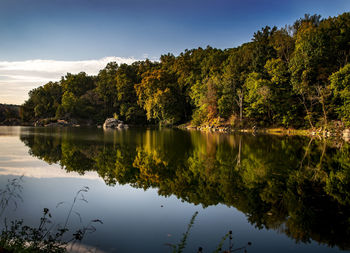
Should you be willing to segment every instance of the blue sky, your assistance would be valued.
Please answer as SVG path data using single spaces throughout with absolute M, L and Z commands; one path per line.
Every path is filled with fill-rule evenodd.
M 162 54 L 169 52 L 177 54 L 187 48 L 210 45 L 215 47 L 224 48 L 236 46 L 251 39 L 253 33 L 265 25 L 272 25 L 282 26 L 293 23 L 297 18 L 302 17 L 305 13 L 320 14 L 325 17 L 336 15 L 350 10 L 350 0 L 299 0 L 295 1 L 277 0 L 203 0 L 199 1 L 189 0 L 71 0 L 0 0 L 0 60 L 21 60 L 37 58 L 44 59 L 71 60 L 81 60 L 109 56 L 132 57 L 141 58 L 147 55 L 151 58 L 158 57 Z
M 0 65 L 5 62 L 29 62 L 35 59 L 61 61 L 85 61 L 102 59 L 106 57 L 121 57 L 126 60 L 143 58 L 158 59 L 160 55 L 170 52 L 176 55 L 186 49 L 210 46 L 221 48 L 234 47 L 251 40 L 253 33 L 266 25 L 282 27 L 286 24 L 291 24 L 306 13 L 319 14 L 323 17 L 334 16 L 350 10 L 350 0 L 297 0 L 293 1 L 279 0 L 131 0 L 0 0 Z M 40 76 L 36 76 L 35 81 L 28 81 L 23 90 L 27 93 L 28 89 L 40 85 Z M 0 67 L 0 88 L 4 88 L 9 75 L 5 75 Z M 0 103 L 16 100 L 6 99 L 8 95 L 0 95 Z M 26 95 L 22 95 L 16 104 L 24 100 Z M 15 78 L 11 76 L 12 83 L 16 83 Z M 23 80 L 27 75 L 22 75 Z M 15 90 L 21 90 L 19 86 Z

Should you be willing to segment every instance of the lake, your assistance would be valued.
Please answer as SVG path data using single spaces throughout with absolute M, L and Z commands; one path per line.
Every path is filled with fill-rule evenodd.
M 350 143 L 337 143 L 304 137 L 285 137 L 264 135 L 207 133 L 174 129 L 149 129 L 105 130 L 93 128 L 56 128 L 0 127 L 0 188 L 4 188 L 9 180 L 23 176 L 21 183 L 23 190 L 19 198 L 7 208 L 0 220 L 23 219 L 26 224 L 35 225 L 39 223 L 43 208 L 50 208 L 55 224 L 64 223 L 76 193 L 85 186 L 89 187 L 82 200 L 78 199 L 68 222 L 70 231 L 94 219 L 100 219 L 104 224 L 95 224 L 96 231 L 87 234 L 75 252 L 82 252 L 93 248 L 97 252 L 171 252 L 170 244 L 178 244 L 194 213 L 198 212 L 188 238 L 185 252 L 196 252 L 200 246 L 204 252 L 213 252 L 225 234 L 232 229 L 234 248 L 238 248 L 251 242 L 247 252 L 331 252 L 350 251 Z M 222 247 L 228 249 L 230 242 L 226 241 Z

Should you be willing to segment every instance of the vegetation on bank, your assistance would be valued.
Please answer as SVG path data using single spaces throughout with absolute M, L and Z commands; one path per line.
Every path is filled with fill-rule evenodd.
M 161 55 L 159 63 L 147 60 L 135 62 L 130 65 L 111 62 L 96 76 L 90 76 L 83 72 L 76 74 L 69 73 L 57 82 L 50 82 L 29 92 L 29 98 L 21 107 L 21 117 L 24 122 L 32 122 L 46 118 L 74 120 L 88 124 L 100 124 L 107 118 L 115 114 L 119 119 L 131 124 L 160 124 L 167 125 L 180 124 L 191 121 L 192 126 L 206 125 L 211 126 L 228 125 L 235 128 L 247 127 L 326 128 L 330 125 L 350 127 L 350 12 L 338 16 L 324 19 L 317 15 L 306 15 L 291 25 L 281 28 L 267 26 L 253 34 L 252 41 L 238 47 L 223 50 L 210 47 L 186 50 L 176 57 L 172 54 Z
M 20 113 L 20 108 L 18 105 L 14 105 L 0 104 L 0 125 L 16 125 L 20 124 L 20 116 L 19 111 Z

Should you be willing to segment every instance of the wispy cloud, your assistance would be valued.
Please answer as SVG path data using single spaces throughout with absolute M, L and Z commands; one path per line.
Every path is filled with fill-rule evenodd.
M 16 61 L 0 61 L 0 103 L 21 104 L 28 98 L 28 92 L 32 89 L 51 81 L 56 81 L 68 72 L 71 73 L 78 73 L 83 71 L 90 75 L 95 75 L 110 62 L 114 61 L 119 64 L 124 63 L 130 64 L 138 59 L 133 58 L 111 57 L 106 57 L 101 59 L 97 59 L 80 61 L 68 61 L 46 60 L 34 59 L 36 60 Z

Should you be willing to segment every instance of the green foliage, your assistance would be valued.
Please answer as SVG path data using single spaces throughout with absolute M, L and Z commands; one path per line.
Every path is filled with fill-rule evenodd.
M 96 86 L 96 92 L 100 98 L 103 102 L 103 116 L 106 117 L 110 117 L 112 112 L 116 111 L 118 103 L 117 102 L 117 98 L 118 94 L 117 92 L 116 75 L 118 68 L 118 64 L 114 62 L 112 62 L 107 64 L 107 65 L 104 69 L 100 71 L 97 77 Z
M 73 74 L 67 73 L 67 75 L 61 79 L 61 84 L 63 92 L 64 93 L 68 92 L 71 93 L 78 98 L 86 93 L 86 91 L 93 89 L 95 86 L 94 78 L 89 76 L 84 72 L 80 72 L 79 74 Z
M 193 126 L 200 126 L 203 122 L 207 122 L 208 116 L 207 118 L 208 113 L 207 111 L 207 107 L 206 105 L 202 105 L 201 107 L 196 109 L 193 114 L 191 123 L 192 123 Z
M 248 105 L 245 110 L 247 117 L 256 120 L 260 122 L 269 122 L 271 119 L 271 109 L 270 107 L 272 94 L 271 89 L 271 85 L 270 81 L 261 78 L 260 74 L 252 72 L 248 77 L 244 85 L 247 92 L 245 96 L 245 101 Z
M 350 64 L 348 64 L 342 68 L 337 72 L 333 73 L 330 77 L 330 85 L 335 97 L 335 99 L 339 99 L 340 103 L 338 108 L 336 108 L 336 111 L 340 119 L 348 126 L 350 126 Z
M 35 89 L 34 89 L 29 92 L 29 98 L 22 107 L 22 120 L 29 121 L 33 119 L 45 118 L 54 117 L 56 113 L 57 108 L 59 107 L 61 103 L 62 93 L 62 89 L 59 83 L 55 82 L 50 82 L 40 87 Z
M 22 117 L 19 116 L 24 112 L 21 111 L 19 106 L 14 105 L 10 105 L 0 104 L 0 123 L 12 120 L 18 120 Z
M 155 119 L 161 123 L 170 124 L 178 123 L 181 118 L 182 106 L 182 102 L 179 95 L 179 91 L 174 80 L 174 76 L 170 74 L 163 70 L 155 70 L 153 71 L 144 73 L 143 78 L 140 84 L 135 84 L 136 93 L 138 97 L 138 104 L 143 107 L 146 111 L 147 119 L 150 120 Z
M 119 114 L 122 118 L 121 119 L 131 123 L 142 123 L 146 121 L 144 111 L 137 103 L 138 98 L 134 86 L 137 83 L 141 80 L 141 75 L 139 71 L 139 66 L 135 63 L 131 65 L 122 64 L 118 70 L 116 74 L 117 96 L 119 107 Z
M 271 44 L 270 41 L 272 36 L 273 36 L 277 29 L 276 27 L 271 28 L 267 26 L 256 32 L 253 37 L 253 50 L 252 71 L 260 73 L 264 73 L 264 67 L 266 63 L 266 61 L 272 58 L 276 58 L 276 52 L 274 48 Z

